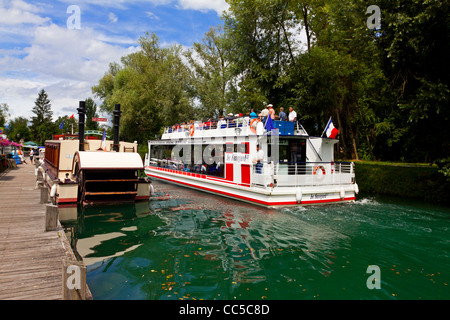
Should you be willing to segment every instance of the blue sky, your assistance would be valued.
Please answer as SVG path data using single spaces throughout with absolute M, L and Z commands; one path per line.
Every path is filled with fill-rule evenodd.
M 35 0 L 0 0 L 0 103 L 7 103 L 9 107 L 10 119 L 20 116 L 30 117 L 32 108 L 40 90 L 45 89 L 49 94 L 55 119 L 59 116 L 75 114 L 78 101 L 92 96 L 91 89 L 107 70 L 110 62 L 119 62 L 121 56 L 139 50 L 137 39 L 147 32 L 155 32 L 159 36 L 162 47 L 177 43 L 188 49 L 195 42 L 200 42 L 209 28 L 221 24 L 220 14 L 229 7 L 224 0 L 128 0 L 55 0 L 51 1 Z M 74 12 L 66 13 L 70 5 L 77 5 L 80 10 L 80 29 L 68 29 L 67 22 Z

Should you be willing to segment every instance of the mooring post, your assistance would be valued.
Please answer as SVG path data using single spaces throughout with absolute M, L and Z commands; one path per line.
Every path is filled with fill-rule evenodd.
M 46 232 L 51 231 L 55 231 L 57 230 L 58 220 L 58 205 L 48 204 L 46 206 L 46 215 L 45 230 Z
M 119 133 L 121 112 L 120 109 L 121 105 L 120 104 L 116 104 L 115 106 L 115 110 L 113 112 L 114 117 L 113 122 L 114 120 L 113 127 L 114 125 L 113 138 L 113 149 L 115 152 L 119 152 L 119 146 L 120 148 L 119 139 Z
M 83 262 L 77 261 L 68 260 L 64 259 L 62 269 L 63 277 L 62 275 L 63 282 L 62 286 L 63 296 L 63 300 L 86 300 L 86 267 Z
M 40 197 L 40 204 L 44 204 L 48 203 L 48 196 L 49 196 L 47 187 L 43 186 L 41 186 L 40 189 L 41 192 Z
M 39 169 L 35 169 L 37 170 L 36 179 L 36 189 L 39 189 L 43 187 L 44 185 L 43 177 L 42 173 Z M 41 194 L 41 200 L 39 201 L 42 201 L 42 196 Z M 40 202 L 41 204 L 43 203 L 41 202 Z

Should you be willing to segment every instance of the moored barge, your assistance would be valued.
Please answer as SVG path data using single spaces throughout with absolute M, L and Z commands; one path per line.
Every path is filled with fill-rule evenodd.
M 141 201 L 149 199 L 149 182 L 147 178 L 140 177 L 140 172 L 144 170 L 143 160 L 137 152 L 138 142 L 127 142 L 119 141 L 119 133 L 120 105 L 116 105 L 114 113 L 114 140 L 97 140 L 85 139 L 85 133 L 84 126 L 86 110 L 84 101 L 80 101 L 80 106 L 77 110 L 79 115 L 79 130 L 78 139 L 71 137 L 60 136 L 58 140 L 50 140 L 45 142 L 45 156 L 38 170 L 38 174 L 42 177 L 43 183 L 47 188 L 53 203 L 59 206 L 75 206 L 79 203 L 88 204 Z

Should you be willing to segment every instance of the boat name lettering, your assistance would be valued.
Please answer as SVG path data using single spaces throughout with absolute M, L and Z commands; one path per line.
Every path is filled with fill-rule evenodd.
M 310 199 L 326 199 L 327 197 L 327 195 L 325 194 L 311 194 Z
M 232 153 L 234 154 L 226 154 L 226 162 L 245 162 L 249 161 L 249 154 L 238 154 Z

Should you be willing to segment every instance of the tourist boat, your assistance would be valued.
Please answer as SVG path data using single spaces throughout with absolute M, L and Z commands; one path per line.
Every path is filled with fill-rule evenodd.
M 59 206 L 75 206 L 79 203 L 88 204 L 119 202 L 129 202 L 149 199 L 149 179 L 138 176 L 144 169 L 143 160 L 137 152 L 138 142 L 127 142 L 119 141 L 119 129 L 120 105 L 116 106 L 114 113 L 114 140 L 98 139 L 89 139 L 89 136 L 85 136 L 84 124 L 85 118 L 85 104 L 82 100 L 78 109 L 80 117 L 79 122 L 79 136 L 70 135 L 54 136 L 52 140 L 45 141 L 45 154 L 37 171 L 38 180 L 42 180 L 43 185 L 46 186 L 53 203 Z
M 299 122 L 273 121 L 271 126 L 264 125 L 259 119 L 240 118 L 232 120 L 223 120 L 218 122 L 194 123 L 189 126 L 165 128 L 161 139 L 148 141 L 149 152 L 145 156 L 145 172 L 148 177 L 255 204 L 270 207 L 308 205 L 349 202 L 354 200 L 359 190 L 355 180 L 354 162 L 334 162 L 334 147 L 338 143 L 337 139 L 310 136 Z M 257 145 L 262 150 L 263 160 L 255 163 L 258 154 Z

